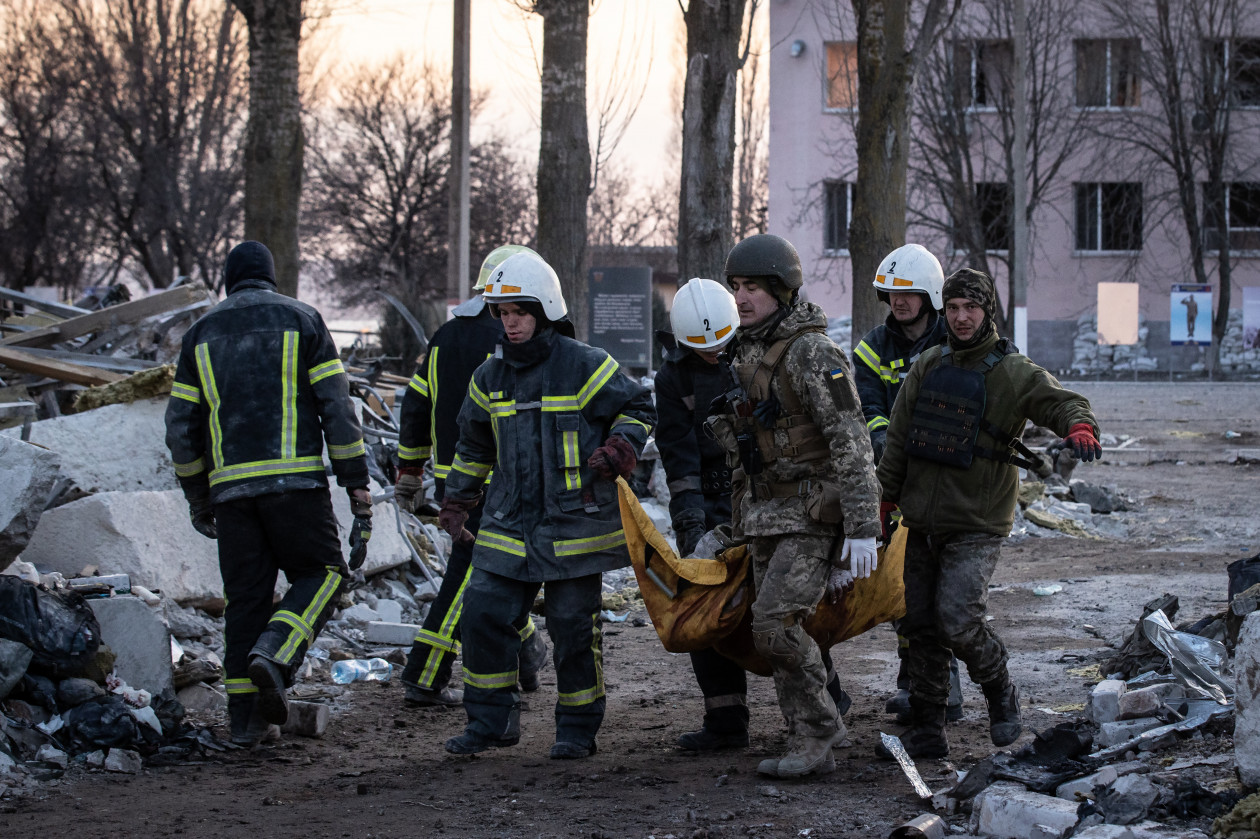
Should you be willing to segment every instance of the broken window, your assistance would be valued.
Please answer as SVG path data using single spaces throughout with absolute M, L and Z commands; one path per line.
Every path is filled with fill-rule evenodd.
M 830 110 L 854 109 L 857 105 L 857 50 L 855 42 L 826 42 L 825 47 L 827 64 L 826 89 L 826 107 Z
M 1204 243 L 1208 250 L 1219 251 L 1221 244 L 1217 223 L 1223 217 L 1226 223 L 1229 249 L 1237 251 L 1260 251 L 1260 182 L 1235 182 L 1225 184 L 1220 198 L 1213 200 L 1206 184 L 1203 185 L 1204 207 Z
M 1074 42 L 1076 75 L 1076 106 L 1081 107 L 1109 107 L 1113 108 L 1136 107 L 1140 104 L 1139 81 L 1140 42 L 1136 39 L 1079 39 Z
M 952 43 L 954 80 L 956 101 L 964 108 L 995 109 L 1009 104 L 1013 71 L 1013 49 L 1010 40 L 960 40 Z
M 842 251 L 848 249 L 849 233 L 849 223 L 852 205 L 852 183 L 828 180 L 824 182 L 824 207 L 823 246 L 825 251 Z
M 1210 86 L 1208 93 L 1208 102 L 1224 94 L 1226 103 L 1235 107 L 1260 107 L 1260 39 L 1234 39 L 1209 39 L 1205 44 L 1204 53 L 1209 65 L 1205 78 Z
M 1142 185 L 1138 183 L 1077 183 L 1075 187 L 1076 209 L 1076 234 L 1075 248 L 1079 251 L 1136 251 L 1142 248 Z

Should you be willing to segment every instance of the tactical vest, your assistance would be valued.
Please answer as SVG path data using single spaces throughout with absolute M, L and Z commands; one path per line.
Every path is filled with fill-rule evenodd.
M 1036 457 L 1019 438 L 1006 433 L 984 417 L 986 402 L 986 376 L 1005 356 L 1018 350 L 1008 340 L 1002 339 L 983 359 L 977 369 L 969 370 L 958 367 L 954 362 L 952 348 L 947 345 L 942 350 L 939 364 L 924 377 L 915 404 L 905 449 L 908 455 L 959 468 L 970 468 L 975 455 L 1033 470 Z M 977 445 L 978 435 L 982 430 L 995 439 L 1002 450 Z
M 771 382 L 777 378 L 782 413 L 770 428 L 763 427 L 753 416 L 737 416 L 735 420 L 736 433 L 753 433 L 764 464 L 781 458 L 796 463 L 816 463 L 820 465 L 830 458 L 830 447 L 822 432 L 809 416 L 792 386 L 789 372 L 781 362 L 794 342 L 808 333 L 826 334 L 822 327 L 812 327 L 778 341 L 770 346 L 761 360 L 755 364 L 736 365 L 740 381 L 750 383 L 746 387 L 748 399 L 754 405 L 772 396 Z M 780 483 L 766 481 L 755 475 L 749 475 L 757 498 L 782 498 L 800 495 L 807 491 L 809 481 Z M 786 431 L 787 443 L 782 446 L 776 445 L 775 430 Z M 822 469 L 815 473 L 822 478 Z

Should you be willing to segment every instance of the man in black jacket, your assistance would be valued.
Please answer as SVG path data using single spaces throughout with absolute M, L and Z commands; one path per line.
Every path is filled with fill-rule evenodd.
M 395 490 L 397 502 L 412 513 L 422 496 L 424 462 L 431 459 L 435 476 L 434 499 L 441 504 L 460 432 L 457 419 L 474 372 L 491 355 L 504 334 L 500 320 L 492 316 L 481 293 L 453 309 L 454 317 L 436 330 L 403 398 L 400 420 L 399 475 Z M 442 584 L 411 647 L 401 678 L 406 703 L 417 707 L 461 705 L 464 692 L 448 686 L 460 637 L 459 629 L 464 594 L 471 570 L 472 542 L 453 543 Z M 538 671 L 547 663 L 547 645 L 528 615 L 520 631 L 522 642 L 519 679 L 524 692 L 539 689 Z M 523 245 L 505 245 L 493 250 L 484 260 L 474 289 L 480 293 L 497 265 L 516 253 L 535 253 Z M 475 536 L 481 522 L 482 504 L 471 508 L 465 529 Z
M 269 734 L 269 724 L 284 723 L 288 712 L 285 692 L 308 647 L 331 615 L 346 573 L 322 455 L 325 443 L 338 484 L 347 489 L 355 517 L 371 516 L 366 451 L 338 352 L 317 310 L 277 292 L 271 252 L 259 242 L 243 242 L 230 252 L 224 270 L 227 298 L 185 333 L 166 417 L 166 441 L 196 529 L 209 538 L 217 538 L 225 598 L 225 669 L 232 740 L 250 746 Z M 278 606 L 272 607 L 278 572 L 282 570 L 291 586 Z

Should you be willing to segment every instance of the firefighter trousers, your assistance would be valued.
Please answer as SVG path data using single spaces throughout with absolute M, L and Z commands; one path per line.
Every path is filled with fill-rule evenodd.
M 225 680 L 230 707 L 250 704 L 257 691 L 247 676 L 249 657 L 258 654 L 277 663 L 290 683 L 294 669 L 331 615 L 347 572 L 328 489 L 307 489 L 232 500 L 215 504 L 220 567 L 226 600 L 225 621 Z M 279 605 L 273 603 L 278 572 L 283 572 L 290 586 Z
M 518 664 L 522 638 L 516 627 L 523 625 L 542 583 L 511 579 L 473 567 L 465 593 L 461 632 L 463 636 L 464 704 L 468 718 L 467 730 L 487 740 L 505 740 L 519 737 L 519 709 Z M 593 574 L 571 579 L 546 581 L 544 613 L 547 631 L 553 643 L 558 695 L 555 709 L 556 741 L 591 745 L 602 723 L 605 707 L 600 620 L 602 574 Z

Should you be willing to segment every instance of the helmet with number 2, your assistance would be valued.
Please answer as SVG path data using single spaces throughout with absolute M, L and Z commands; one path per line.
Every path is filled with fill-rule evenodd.
M 944 276 L 940 262 L 924 247 L 917 244 L 906 244 L 889 253 L 880 263 L 873 283 L 882 302 L 888 303 L 887 293 L 915 292 L 928 295 L 933 309 L 940 310 L 944 307 L 942 295 Z
M 693 278 L 680 288 L 675 295 L 670 315 L 671 323 L 677 344 L 696 350 L 717 351 L 731 341 L 739 322 L 737 306 L 733 295 L 720 283 L 710 279 Z
M 501 263 L 489 276 L 483 294 L 486 302 L 492 304 L 533 300 L 541 304 L 545 317 L 552 322 L 560 321 L 567 316 L 567 309 L 557 274 L 548 263 L 532 251 L 513 254 Z

